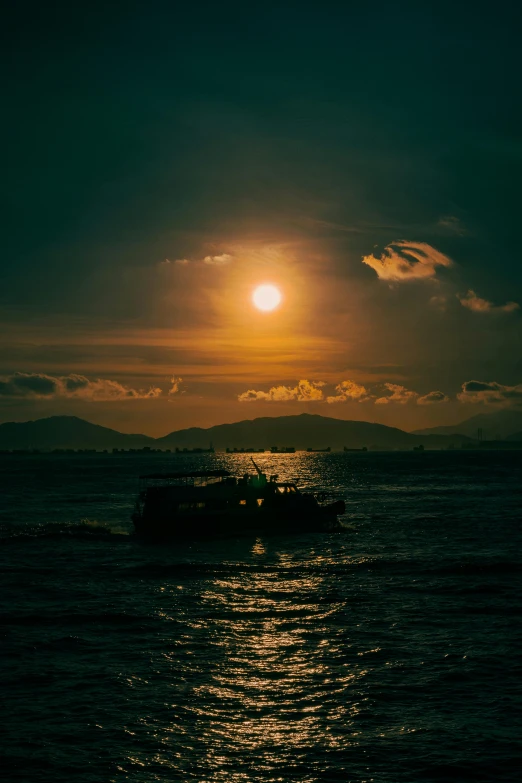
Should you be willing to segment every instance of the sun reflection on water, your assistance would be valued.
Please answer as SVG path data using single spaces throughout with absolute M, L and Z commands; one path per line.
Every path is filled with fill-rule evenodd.
M 257 538 L 251 550 L 253 555 L 261 556 L 266 554 L 266 549 L 261 538 Z
M 156 614 L 166 627 L 158 668 L 170 696 L 141 719 L 155 745 L 154 762 L 159 780 L 167 767 L 184 780 L 231 783 L 254 780 L 317 782 L 326 759 L 343 760 L 349 751 L 364 756 L 369 736 L 391 738 L 413 733 L 408 726 L 375 721 L 375 703 L 368 695 L 376 668 L 402 665 L 392 658 L 386 663 L 387 651 L 376 643 L 380 637 L 366 633 L 368 594 L 360 576 L 376 564 L 376 556 L 338 544 L 339 538 L 305 536 L 291 540 L 256 538 L 244 543 L 228 542 L 219 561 L 211 550 L 206 561 L 204 547 L 191 552 L 177 575 L 175 568 L 157 591 Z M 266 457 L 265 461 L 278 462 L 273 471 L 291 480 L 299 472 L 305 485 L 313 490 L 319 481 L 299 455 L 289 455 L 289 459 Z M 394 628 L 394 618 L 389 618 L 389 628 Z
M 193 715 L 196 735 L 206 742 L 206 761 L 212 780 L 218 780 L 220 767 L 231 754 L 256 754 L 268 770 L 286 763 L 292 754 L 319 744 L 332 750 L 358 742 L 356 735 L 350 736 L 350 727 L 358 709 L 347 693 L 368 673 L 359 667 L 351 667 L 343 660 L 341 646 L 338 641 L 329 637 L 326 623 L 340 608 L 334 604 L 321 604 L 317 597 L 325 592 L 324 577 L 316 574 L 287 574 L 279 569 L 258 572 L 250 570 L 225 578 L 214 579 L 199 596 L 207 614 L 207 637 L 214 664 L 194 688 L 188 709 Z M 258 538 L 251 549 L 253 558 L 266 553 L 266 546 Z M 279 559 L 287 568 L 292 562 L 292 556 L 282 552 Z M 227 780 L 241 780 L 240 772 L 228 776 Z M 342 731 L 335 731 L 333 726 L 343 724 Z

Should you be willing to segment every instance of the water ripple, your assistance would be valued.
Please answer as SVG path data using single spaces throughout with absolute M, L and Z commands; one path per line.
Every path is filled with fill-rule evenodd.
M 127 521 L 133 491 L 128 458 L 118 472 L 107 473 L 105 461 L 92 459 L 54 476 L 47 458 L 34 494 L 27 492 L 28 475 L 19 462 L 4 488 L 9 507 L 2 523 L 0 625 L 2 652 L 3 736 L 5 779 L 27 783 L 191 781 L 198 783 L 324 783 L 403 783 L 517 780 L 522 761 L 520 708 L 522 703 L 521 538 L 520 466 L 517 455 L 427 454 L 420 460 L 414 455 L 295 455 L 277 460 L 282 478 L 300 473 L 310 489 L 328 486 L 347 500 L 351 528 L 341 535 L 281 537 L 142 546 L 130 533 Z M 212 465 L 244 463 L 216 455 Z M 67 493 L 59 493 L 68 470 Z

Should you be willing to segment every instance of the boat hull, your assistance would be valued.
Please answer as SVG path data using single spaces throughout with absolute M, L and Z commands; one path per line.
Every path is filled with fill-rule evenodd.
M 307 532 L 333 532 L 343 528 L 337 517 L 345 511 L 345 505 L 342 500 L 327 505 L 317 506 L 313 509 L 299 510 L 252 510 L 187 513 L 178 513 L 163 517 L 148 513 L 145 509 L 143 513 L 137 511 L 132 518 L 136 533 L 139 537 L 151 539 L 202 538 L 243 535 L 292 534 Z

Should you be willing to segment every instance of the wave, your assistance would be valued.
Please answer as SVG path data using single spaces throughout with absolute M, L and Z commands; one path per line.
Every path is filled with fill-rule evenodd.
M 427 568 L 425 572 L 427 575 L 440 576 L 474 576 L 514 574 L 522 572 L 522 562 L 507 560 L 478 560 L 460 562 L 458 561 L 439 566 L 434 566 Z
M 53 522 L 31 525 L 14 525 L 4 524 L 0 525 L 0 541 L 18 541 L 38 539 L 69 538 L 88 539 L 92 540 L 101 539 L 117 539 L 128 538 L 130 531 L 122 527 L 95 520 L 84 519 L 78 522 Z
M 467 559 L 441 558 L 433 559 L 367 556 L 357 557 L 339 562 L 335 554 L 331 555 L 328 562 L 295 562 L 289 565 L 278 562 L 252 563 L 230 560 L 230 552 L 220 539 L 219 552 L 215 553 L 221 562 L 192 562 L 184 560 L 175 562 L 151 563 L 146 561 L 122 568 L 125 573 L 145 578 L 153 578 L 184 575 L 218 578 L 243 573 L 276 573 L 292 577 L 307 577 L 315 575 L 321 577 L 342 576 L 357 571 L 376 572 L 380 571 L 415 576 L 421 573 L 424 577 L 438 579 L 501 576 L 522 573 L 522 561 L 513 559 L 477 558 Z M 83 519 L 77 522 L 52 522 L 29 525 L 0 523 L 0 543 L 40 540 L 69 539 L 93 541 L 138 541 L 145 551 L 156 550 L 159 545 L 152 542 L 140 542 L 131 528 L 97 520 Z M 177 552 L 180 541 L 172 540 L 172 551 Z M 169 547 L 161 543 L 161 553 L 166 553 Z M 471 589 L 476 590 L 478 585 L 473 584 Z M 444 583 L 438 588 L 444 590 Z
M 158 624 L 162 619 L 156 615 L 149 615 L 134 613 L 101 611 L 87 612 L 79 610 L 70 610 L 66 608 L 62 611 L 14 612 L 0 612 L 0 623 L 4 626 L 36 627 L 57 626 L 64 628 L 75 627 L 83 627 L 94 623 L 98 626 L 106 626 L 114 630 L 118 627 L 133 628 L 139 631 L 146 627 L 152 627 Z M 80 639 L 80 644 L 85 641 Z
M 432 562 L 417 560 L 395 560 L 383 558 L 355 560 L 340 564 L 333 561 L 323 564 L 301 564 L 284 565 L 280 563 L 250 564 L 242 562 L 230 562 L 224 557 L 222 563 L 206 562 L 172 562 L 168 563 L 146 562 L 122 568 L 126 574 L 146 578 L 158 578 L 174 576 L 225 578 L 233 575 L 250 574 L 277 574 L 281 577 L 298 578 L 306 578 L 311 576 L 326 577 L 336 576 L 340 578 L 348 574 L 359 571 L 388 571 L 417 577 L 420 573 L 428 577 L 447 576 L 478 576 L 520 573 L 522 569 L 522 563 L 511 561 L 468 562 L 462 563 L 457 562 L 446 566 L 438 566 Z

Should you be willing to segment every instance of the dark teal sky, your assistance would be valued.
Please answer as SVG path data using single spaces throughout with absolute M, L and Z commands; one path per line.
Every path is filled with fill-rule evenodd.
M 122 383 L 126 388 L 165 387 L 165 375 L 184 375 L 185 397 L 160 412 L 161 400 L 120 403 L 5 393 L 0 401 L 0 419 L 23 418 L 74 406 L 91 419 L 147 422 L 190 417 L 192 423 L 259 415 L 272 403 L 238 404 L 236 396 L 246 390 L 295 383 L 297 372 L 315 381 L 398 382 L 423 394 L 440 389 L 452 399 L 450 406 L 416 406 L 408 415 L 458 419 L 462 409 L 454 396 L 472 379 L 512 386 L 522 381 L 520 312 L 499 309 L 508 302 L 522 302 L 519 226 L 522 149 L 518 50 L 520 21 L 516 5 L 434 4 L 197 4 L 151 3 L 118 5 L 12 4 L 4 18 L 4 120 L 2 124 L 4 221 L 0 284 L 0 314 L 4 334 L 0 347 L 0 376 L 5 379 L 17 372 L 64 377 L 72 372 Z M 301 311 L 306 306 L 310 317 L 298 327 L 305 347 L 308 335 L 336 341 L 335 357 L 322 364 L 314 355 L 270 372 L 266 360 L 259 372 L 201 372 L 202 365 L 220 366 L 219 350 L 200 354 L 193 373 L 180 334 L 209 336 L 224 325 L 216 297 L 230 291 L 229 311 L 243 282 L 255 282 L 256 270 L 282 279 L 287 291 L 302 284 Z M 360 259 L 399 240 L 430 245 L 454 263 L 427 281 L 396 281 L 391 287 Z M 232 260 L 221 270 L 202 265 L 202 259 L 227 254 Z M 470 289 L 490 306 L 480 310 L 460 303 Z M 389 406 L 386 415 L 407 426 L 406 406 Z M 360 418 L 362 407 L 336 406 L 335 416 Z M 364 348 L 358 352 L 352 334 L 364 332 Z M 356 327 L 347 336 L 344 316 L 351 314 Z M 164 259 L 172 261 L 169 280 L 160 266 Z M 383 366 L 393 365 L 395 376 L 385 380 Z M 418 334 L 416 347 L 407 342 L 413 330 Z M 168 345 L 169 327 L 179 336 Z M 338 302 L 330 292 L 345 290 Z M 187 270 L 172 263 L 187 259 Z M 319 315 L 332 312 L 330 325 Z M 267 344 L 279 351 L 272 334 Z

